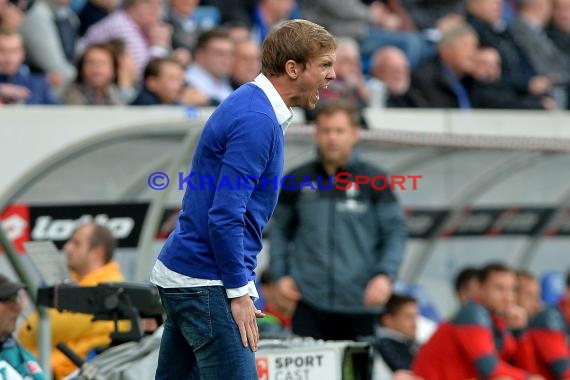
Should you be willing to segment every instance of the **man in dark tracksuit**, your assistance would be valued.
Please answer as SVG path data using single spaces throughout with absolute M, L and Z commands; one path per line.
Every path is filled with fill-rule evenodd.
M 296 307 L 291 328 L 295 334 L 328 340 L 356 339 L 361 336 L 372 335 L 375 318 L 391 294 L 391 282 L 396 277 L 403 258 L 406 234 L 404 213 L 389 185 L 383 190 L 376 190 L 370 185 L 360 185 L 357 190 L 353 183 L 347 191 L 347 183 L 337 184 L 335 175 L 344 173 L 343 181 L 361 174 L 368 176 L 385 175 L 382 170 L 361 161 L 352 152 L 358 138 L 358 115 L 352 107 L 341 101 L 330 100 L 317 110 L 315 135 L 319 148 L 319 160 L 305 164 L 284 177 L 282 189 L 270 232 L 270 266 L 279 300 L 285 306 Z M 378 181 L 376 187 L 382 187 L 384 182 Z

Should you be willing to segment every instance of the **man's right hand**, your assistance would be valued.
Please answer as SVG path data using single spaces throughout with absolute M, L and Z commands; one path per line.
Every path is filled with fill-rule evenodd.
M 257 351 L 259 339 L 259 334 L 256 319 L 265 316 L 262 312 L 256 308 L 252 300 L 248 294 L 243 296 L 230 299 L 232 315 L 238 327 L 241 336 L 243 347 L 250 347 L 253 352 Z
M 543 95 L 549 92 L 552 88 L 552 84 L 549 78 L 545 76 L 535 76 L 530 79 L 528 86 L 528 90 L 531 94 L 538 95 Z
M 541 96 L 541 103 L 544 109 L 547 110 L 556 110 L 557 106 L 556 101 L 551 97 L 547 96 L 543 96 L 542 98 Z
M 28 99 L 31 95 L 29 89 L 25 87 L 17 85 L 11 84 L 0 84 L 0 98 L 9 101 L 22 102 Z

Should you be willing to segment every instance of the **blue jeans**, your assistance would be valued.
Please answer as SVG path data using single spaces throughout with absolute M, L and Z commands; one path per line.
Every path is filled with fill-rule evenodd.
M 222 380 L 258 380 L 255 362 L 255 355 L 249 347 L 243 347 L 239 331 L 231 312 L 230 301 L 227 297 L 224 288 L 220 286 L 211 286 L 207 287 L 177 288 L 158 288 L 163 306 L 166 310 L 167 316 L 162 337 L 155 380 L 162 380 Z

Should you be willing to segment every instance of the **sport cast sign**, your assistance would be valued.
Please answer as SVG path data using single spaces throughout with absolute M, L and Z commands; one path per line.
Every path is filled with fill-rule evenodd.
M 256 361 L 258 375 L 260 380 L 311 380 L 334 379 L 340 379 L 341 361 L 335 349 L 309 350 L 305 351 L 289 349 L 285 355 L 285 349 L 280 352 L 261 352 L 257 354 Z

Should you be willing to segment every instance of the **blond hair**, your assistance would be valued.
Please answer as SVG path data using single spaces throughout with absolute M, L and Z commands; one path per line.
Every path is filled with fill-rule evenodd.
M 336 42 L 332 35 L 325 29 L 321 26 L 312 22 L 305 20 L 296 19 L 283 22 L 273 29 L 267 36 L 262 45 L 262 73 L 267 76 L 278 76 L 285 73 L 285 64 L 288 60 L 292 60 L 304 66 L 309 60 L 326 52 L 334 52 L 336 49 Z

